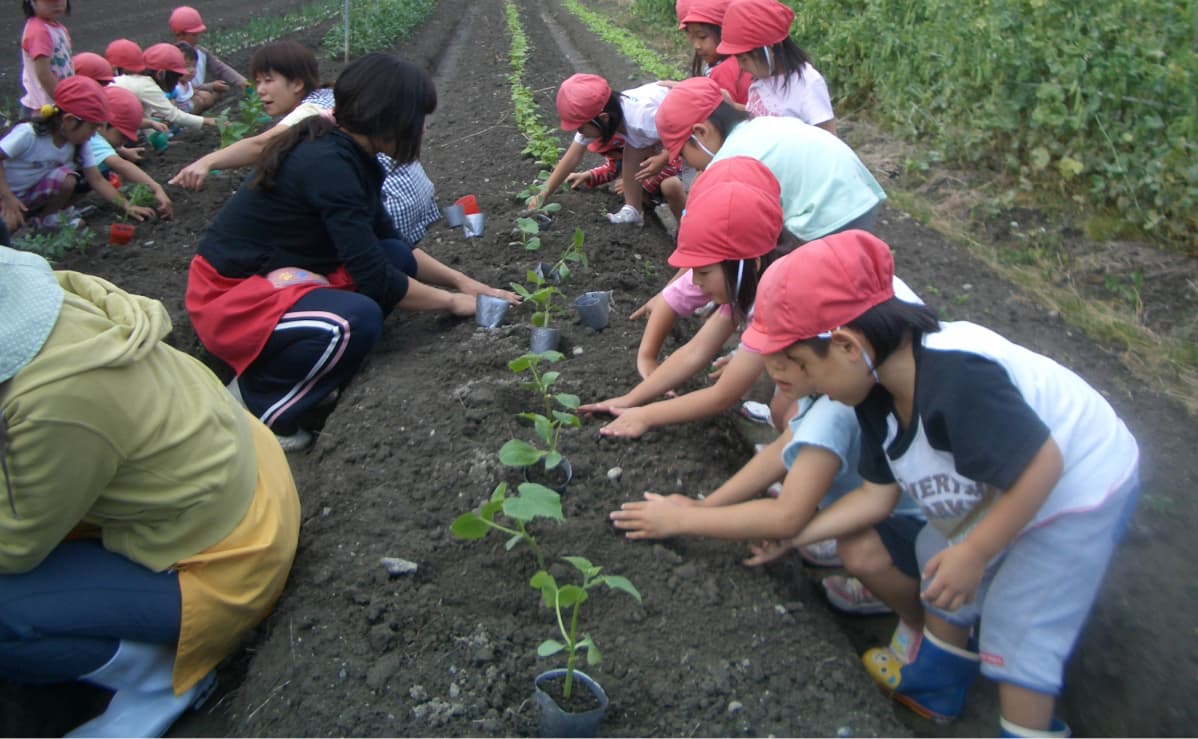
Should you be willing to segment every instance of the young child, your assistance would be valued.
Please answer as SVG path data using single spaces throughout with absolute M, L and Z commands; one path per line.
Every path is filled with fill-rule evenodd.
M 616 134 L 607 142 L 597 139 L 587 144 L 587 151 L 602 155 L 605 159 L 604 164 L 582 172 L 573 172 L 566 176 L 566 184 L 573 189 L 580 188 L 593 189 L 615 181 L 615 191 L 622 194 L 622 183 L 621 179 L 625 141 L 623 136 Z M 640 181 L 641 186 L 652 203 L 660 202 L 663 196 L 662 185 L 669 178 L 678 176 L 680 169 L 674 162 L 666 164 L 657 174 Z M 675 213 L 676 217 L 682 215 L 680 210 Z
M 202 111 L 196 98 L 196 89 L 193 83 L 195 72 L 195 65 L 197 57 L 194 47 L 184 42 L 180 42 L 176 44 L 183 56 L 186 72 L 179 79 L 172 93 L 168 93 L 168 97 L 176 107 L 185 112 L 198 114 Z
M 238 95 L 243 94 L 248 84 L 246 78 L 199 44 L 200 37 L 207 29 L 198 11 L 191 6 L 178 6 L 172 12 L 168 22 L 177 42 L 186 43 L 195 49 L 196 57 L 193 85 L 199 94 L 196 103 L 198 113 L 211 107 L 217 100 L 231 89 L 235 89 Z
M 148 116 L 163 123 L 187 129 L 197 130 L 204 126 L 216 126 L 216 119 L 184 112 L 170 102 L 166 93 L 173 93 L 178 82 L 187 72 L 182 53 L 176 46 L 165 42 L 149 46 L 143 53 L 143 67 L 141 71 L 123 65 L 135 61 L 131 51 L 123 46 L 117 50 L 119 65 L 109 54 L 109 60 L 121 73 L 115 77 L 113 84 L 126 89 L 134 94 L 142 104 Z
M 691 77 L 705 76 L 710 78 L 729 94 L 731 101 L 742 106 L 747 104 L 753 77 L 742 70 L 735 58 L 718 53 L 717 48 L 721 41 L 721 29 L 730 0 L 696 0 L 676 8 L 679 22 L 679 30 L 683 30 L 694 51 L 691 67 Z
M 848 145 L 832 134 L 790 118 L 768 117 L 749 120 L 747 114 L 726 102 L 718 85 L 710 78 L 691 78 L 672 88 L 659 107 L 654 120 L 665 149 L 671 157 L 678 156 L 700 171 L 712 162 L 732 156 L 749 156 L 763 162 L 780 182 L 786 230 L 803 243 L 846 229 L 872 229 L 885 192 Z M 663 343 L 679 315 L 690 315 L 694 308 L 707 302 L 688 275 L 682 273 L 656 297 L 638 351 L 638 367 L 654 368 Z M 774 425 L 781 429 L 793 404 L 778 402 L 771 406 Z
M 856 472 L 860 436 L 852 409 L 825 397 L 811 398 L 811 386 L 794 363 L 773 357 L 765 364 L 780 393 L 792 402 L 802 398 L 802 408 L 782 435 L 709 496 L 698 501 L 681 495 L 667 496 L 646 493 L 644 502 L 626 503 L 609 517 L 632 539 L 695 535 L 732 539 L 783 539 L 795 536 L 811 518 L 822 501 L 825 506 L 861 484 Z M 772 252 L 783 230 L 777 185 L 762 166 L 749 158 L 730 159 L 697 179 L 670 263 L 699 265 L 713 259 Z M 914 551 L 915 535 L 923 523 L 913 502 L 908 499 L 886 523 L 845 536 L 841 553 L 849 573 L 872 579 L 881 571 L 889 583 L 894 568 L 910 582 L 900 595 L 915 591 L 918 575 Z M 910 633 L 918 634 L 923 622 L 917 596 L 894 603 Z M 862 612 L 866 604 L 858 598 L 849 603 L 834 589 L 828 589 L 830 600 L 840 609 Z M 756 499 L 763 490 L 786 476 L 778 498 Z M 868 612 L 878 612 L 886 606 L 874 600 Z M 755 556 L 749 563 L 758 564 L 767 560 Z
M 43 106 L 53 104 L 53 92 L 58 82 L 74 74 L 70 33 L 60 20 L 70 13 L 70 2 L 62 0 L 22 0 L 21 4 L 26 20 L 21 37 L 22 83 L 26 94 L 20 99 L 25 119 L 35 119 Z
M 1065 367 L 970 322 L 939 322 L 931 310 L 893 300 L 893 258 L 887 245 L 864 231 L 849 231 L 803 246 L 774 266 L 761 285 L 761 297 L 744 345 L 769 356 L 780 354 L 798 363 L 817 391 L 856 408 L 862 435 L 861 487 L 816 516 L 798 538 L 804 541 L 837 536 L 885 518 L 903 490 L 915 498 L 929 521 L 917 539 L 926 630 L 913 661 L 903 665 L 879 648 L 863 656 L 870 675 L 893 697 L 925 717 L 948 721 L 961 713 L 969 684 L 978 671 L 999 682 L 1002 732 L 1014 736 L 1067 735 L 1068 727 L 1052 716 L 1065 664 L 1098 592 L 1107 565 L 1131 515 L 1138 492 L 1138 448 L 1131 434 L 1102 395 Z M 979 623 L 977 653 L 968 648 L 970 629 Z
M 754 81 L 750 87 L 746 109 L 751 116 L 789 116 L 836 134 L 834 115 L 826 82 L 810 62 L 808 55 L 790 39 L 789 33 L 795 12 L 776 0 L 733 0 L 725 14 L 721 41 L 717 48 L 718 53 L 736 56 L 741 69 L 752 75 Z
M 626 140 L 622 158 L 622 192 L 626 205 L 607 217 L 610 222 L 643 225 L 642 205 L 645 192 L 644 183 L 658 175 L 669 162 L 665 152 L 658 151 L 659 141 L 653 120 L 654 113 L 668 91 L 666 87 L 652 83 L 618 93 L 613 92 L 606 80 L 594 74 L 575 74 L 561 84 L 556 101 L 562 130 L 575 132 L 574 139 L 552 171 L 543 191 L 531 197 L 527 204 L 530 209 L 540 206 L 565 182 L 581 161 L 589 144 L 595 141 L 606 144 L 619 134 Z M 680 216 L 685 206 L 685 193 L 679 179 L 672 177 L 661 182 L 660 190 L 676 216 Z
M 151 208 L 133 206 L 100 174 L 87 142 L 101 124 L 108 122 L 110 116 L 107 97 L 99 84 L 90 78 L 76 75 L 61 81 L 56 87 L 53 106 L 43 106 L 39 120 L 17 124 L 0 142 L 0 208 L 9 232 L 15 232 L 25 223 L 25 213 L 38 213 L 37 227 L 53 230 L 59 226 L 59 213 L 73 196 L 81 173 L 91 188 L 138 222 L 154 214 Z
M 741 237 L 734 243 L 726 243 L 719 235 L 720 219 L 734 216 L 717 208 L 696 209 L 689 206 L 679 224 L 678 247 L 668 260 L 672 266 L 690 270 L 703 302 L 713 301 L 720 306 L 691 340 L 668 357 L 656 370 L 625 395 L 580 407 L 584 413 L 612 413 L 618 418 L 600 430 L 604 436 L 636 438 L 653 427 L 694 420 L 719 413 L 739 400 L 765 368 L 760 357 L 749 352 L 737 352 L 712 386 L 685 395 L 644 405 L 673 389 L 709 366 L 725 342 L 737 332 L 752 308 L 759 277 L 780 253 L 777 249 L 779 232 L 771 232 L 766 222 L 746 217 L 736 220 Z M 699 175 L 693 188 L 696 194 L 709 187 L 718 193 L 717 182 L 732 177 L 755 188 L 754 192 L 761 201 L 779 201 L 779 183 L 764 165 L 746 157 L 728 158 Z
M 171 201 L 160 184 L 141 168 L 128 161 L 119 154 L 118 149 L 136 140 L 143 115 L 141 103 L 130 91 L 115 86 L 110 86 L 103 89 L 108 101 L 110 116 L 109 121 L 101 125 L 89 142 L 95 163 L 103 176 L 114 171 L 125 183 L 141 183 L 151 188 L 158 203 L 157 214 L 166 219 L 173 217 L 173 207 Z
M 114 78 L 113 68 L 109 62 L 102 56 L 93 52 L 80 52 L 72 57 L 72 62 L 74 73 L 92 78 L 103 86 L 111 84 Z

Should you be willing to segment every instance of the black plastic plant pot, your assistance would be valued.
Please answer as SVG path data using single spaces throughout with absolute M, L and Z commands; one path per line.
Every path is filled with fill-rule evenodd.
M 553 327 L 533 327 L 530 339 L 530 352 L 537 354 L 543 354 L 547 352 L 556 350 L 560 342 L 560 329 Z
M 543 463 L 539 462 L 531 466 L 523 468 L 526 481 L 543 485 L 552 489 L 563 495 L 572 479 L 573 470 L 569 460 L 564 457 L 556 467 L 546 470 Z
M 541 687 L 556 680 L 564 680 L 567 671 L 563 669 L 556 669 L 539 674 L 534 681 L 535 696 L 540 712 L 540 720 L 539 724 L 541 737 L 594 737 L 599 724 L 606 713 L 609 703 L 608 697 L 600 685 L 593 679 L 580 671 L 575 670 L 573 674 L 575 691 L 584 687 L 598 705 L 591 709 L 576 713 L 565 710 Z

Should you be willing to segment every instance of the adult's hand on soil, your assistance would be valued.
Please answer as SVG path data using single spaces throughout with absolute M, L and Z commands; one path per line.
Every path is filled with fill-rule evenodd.
M 199 191 L 202 187 L 210 171 L 208 167 L 198 162 L 193 162 L 182 169 L 172 178 L 168 182 L 168 184 L 179 186 L 189 190 Z
M 451 302 L 448 310 L 452 315 L 460 317 L 467 317 L 474 316 L 476 311 L 476 300 L 474 296 L 464 293 L 454 292 L 450 294 L 451 298 Z
M 791 540 L 761 540 L 749 545 L 751 556 L 741 562 L 747 566 L 761 566 L 778 560 L 793 548 Z
M 522 302 L 520 296 L 515 293 L 510 291 L 492 287 L 472 278 L 466 278 L 461 284 L 457 286 L 461 293 L 474 296 L 484 295 L 501 298 L 512 305 L 518 305 Z
M 677 494 L 665 496 L 650 492 L 644 492 L 645 501 L 639 501 L 624 503 L 619 510 L 610 513 L 609 517 L 615 527 L 626 532 L 625 536 L 630 539 L 656 539 L 672 537 L 678 533 L 677 507 L 697 504 L 693 499 Z
M 987 562 L 987 558 L 966 540 L 951 546 L 934 555 L 924 568 L 923 577 L 930 582 L 920 598 L 931 605 L 944 611 L 955 611 L 973 601 L 984 574 Z

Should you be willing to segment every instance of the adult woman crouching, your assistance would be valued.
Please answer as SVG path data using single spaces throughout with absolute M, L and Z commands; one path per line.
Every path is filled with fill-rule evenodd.
M 231 387 L 250 411 L 273 430 L 286 450 L 302 449 L 312 441 L 312 434 L 299 423 L 307 411 L 351 378 L 380 337 L 383 319 L 396 307 L 406 310 L 442 310 L 460 316 L 474 315 L 476 294 L 483 293 L 518 302 L 515 294 L 491 288 L 450 268 L 399 238 L 385 212 L 379 195 L 384 173 L 375 156 L 383 152 L 401 165 L 418 159 L 425 117 L 436 108 L 436 94 L 430 78 L 416 66 L 387 54 L 368 54 L 347 66 L 334 86 L 336 122 L 322 116 L 305 119 L 266 148 L 253 177 L 233 197 L 204 234 L 190 269 L 186 303 L 199 338 L 211 352 L 232 366 L 238 376 Z
M 164 306 L 153 300 L 128 294 L 101 279 L 73 272 L 53 272 L 41 257 L 0 246 L 0 484 L 0 678 L 22 683 L 90 682 L 115 692 L 106 711 L 67 736 L 161 736 L 181 713 L 210 692 L 214 668 L 272 608 L 290 572 L 298 537 L 300 504 L 284 453 L 269 430 L 236 404 L 210 369 L 161 341 L 172 328 Z

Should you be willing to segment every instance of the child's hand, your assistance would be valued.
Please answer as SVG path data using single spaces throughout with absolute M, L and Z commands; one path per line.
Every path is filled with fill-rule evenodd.
M 648 318 L 654 309 L 656 296 L 654 296 L 647 301 L 629 316 L 629 320 L 635 320 L 642 317 Z
M 633 407 L 631 408 L 612 408 L 610 412 L 617 416 L 615 420 L 600 429 L 600 435 L 616 438 L 638 438 L 652 428 L 645 417 L 646 411 L 641 407 Z
M 717 358 L 711 365 L 711 370 L 708 375 L 708 379 L 713 381 L 717 380 L 721 376 L 724 369 L 732 359 L 734 354 L 730 352 L 729 354 Z
M 123 158 L 134 163 L 141 162 L 143 158 L 144 147 L 119 147 L 117 150 L 118 154 Z
M 10 233 L 14 233 L 18 229 L 24 224 L 24 214 L 29 209 L 15 197 L 5 198 L 0 205 L 0 212 Z
M 159 189 L 156 198 L 158 204 L 157 211 L 158 215 L 163 219 L 169 220 L 173 218 L 173 204 L 165 192 Z
M 166 123 L 155 120 L 151 120 L 151 126 L 155 131 L 164 132 L 164 133 L 169 131 L 169 127 Z
M 640 169 L 636 174 L 636 180 L 641 181 L 650 178 L 659 173 L 666 164 L 668 160 L 668 152 L 664 151 L 649 157 L 643 161 Z
M 619 510 L 611 512 L 609 516 L 615 527 L 628 532 L 624 535 L 630 539 L 656 539 L 672 537 L 678 533 L 677 508 L 681 506 L 696 505 L 697 501 L 682 495 L 663 496 L 650 492 L 644 492 L 645 501 L 624 503 Z
M 762 540 L 750 545 L 751 556 L 741 562 L 747 566 L 761 566 L 778 560 L 793 548 L 793 540 L 788 539 L 784 540 Z
M 923 579 L 931 581 L 920 597 L 930 605 L 942 610 L 952 612 L 973 601 L 986 569 L 988 559 L 966 540 L 941 551 L 931 558 L 923 572 Z
M 125 212 L 127 216 L 139 222 L 142 222 L 149 218 L 154 217 L 156 211 L 152 208 L 147 206 L 139 206 L 130 204 L 126 204 L 125 208 Z
M 528 198 L 526 202 L 526 210 L 534 210 L 541 207 L 546 197 L 546 193 L 542 191 L 535 194 Z
M 566 180 L 567 185 L 572 189 L 577 189 L 583 186 L 587 186 L 590 184 L 591 176 L 589 172 L 574 172 L 567 175 Z
M 609 399 L 595 403 L 581 405 L 577 410 L 581 413 L 588 414 L 601 413 L 614 414 L 617 409 L 625 408 L 630 406 L 626 396 L 620 396 L 618 397 Z

